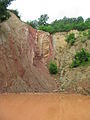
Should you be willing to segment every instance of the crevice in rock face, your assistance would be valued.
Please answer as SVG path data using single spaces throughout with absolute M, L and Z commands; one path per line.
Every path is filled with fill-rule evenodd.
M 41 56 L 44 63 L 48 63 L 54 56 L 54 52 L 53 43 L 52 35 L 51 35 L 48 33 L 43 31 L 39 31 L 38 29 L 37 34 L 37 41 L 40 52 L 40 56 Z

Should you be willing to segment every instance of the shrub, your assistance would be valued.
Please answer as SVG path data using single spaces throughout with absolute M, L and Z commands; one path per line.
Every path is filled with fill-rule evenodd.
M 51 61 L 49 65 L 49 72 L 52 74 L 57 74 L 58 70 L 56 63 Z
M 83 36 L 87 36 L 87 32 L 85 30 L 83 33 Z
M 41 25 L 43 26 L 39 26 L 39 30 L 42 30 L 46 32 L 53 33 L 54 33 L 54 28 L 50 25 Z
M 84 65 L 88 62 L 90 62 L 90 53 L 86 52 L 86 51 L 83 47 L 82 50 L 79 52 L 77 52 L 71 65 L 71 67 L 77 67 L 81 65 Z
M 66 39 L 67 42 L 71 45 L 73 45 L 75 42 L 75 38 L 76 40 L 75 35 L 76 34 L 72 33 L 68 35 Z
M 90 30 L 88 30 L 88 38 L 90 41 Z

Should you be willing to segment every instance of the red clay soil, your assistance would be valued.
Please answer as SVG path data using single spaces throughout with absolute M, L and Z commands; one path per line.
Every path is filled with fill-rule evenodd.
M 11 94 L 3 95 L 5 94 L 1 95 L 0 96 L 0 120 L 90 120 L 90 96 L 75 95 L 61 94 Z
M 15 15 L 11 13 L 11 16 L 9 20 L 0 24 L 0 92 L 4 93 L 5 92 L 45 92 L 52 92 L 56 90 L 57 89 L 56 84 L 52 77 L 49 74 L 47 69 L 42 61 L 42 56 L 40 56 L 39 48 L 37 44 L 37 31 L 31 27 L 20 21 Z

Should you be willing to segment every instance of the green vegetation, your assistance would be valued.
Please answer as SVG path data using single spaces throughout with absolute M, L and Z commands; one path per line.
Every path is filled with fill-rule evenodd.
M 37 19 L 39 20 L 27 21 L 27 24 L 31 26 L 36 29 L 43 29 L 43 26 L 46 26 L 47 25 L 47 21 L 49 18 L 47 14 L 43 14 L 45 15 L 41 15 L 40 18 Z M 39 27 L 40 27 L 41 28 L 39 28 Z M 46 28 L 44 28 L 44 29 L 45 29 Z
M 51 61 L 49 65 L 49 70 L 51 74 L 57 74 L 58 70 L 56 63 Z
M 10 16 L 10 15 L 7 10 L 7 8 L 11 3 L 13 0 L 0 0 L 0 23 L 4 21 L 5 20 L 7 20 Z
M 34 21 L 27 21 L 27 24 L 33 27 L 33 28 L 38 29 L 38 21 L 36 20 L 32 20 Z
M 90 53 L 88 52 L 83 48 L 82 49 L 80 52 L 77 52 L 71 65 L 72 68 L 85 65 L 88 64 L 89 66 L 90 60 Z
M 83 32 L 79 32 L 79 36 L 77 38 L 79 41 L 80 39 L 82 43 L 84 43 L 88 40 L 87 37 L 88 34 L 87 31 L 81 31 Z
M 47 22 L 49 18 L 47 14 L 43 14 L 45 15 L 41 15 L 39 19 L 38 17 L 38 22 L 39 26 L 43 25 L 47 25 Z
M 85 41 L 90 40 L 90 28 L 87 32 L 87 30 L 85 31 L 79 32 L 79 36 L 77 37 L 78 39 L 79 41 L 80 39 L 82 43 L 87 42 Z
M 35 23 L 35 26 L 38 26 L 34 28 L 36 28 L 40 30 L 42 30 L 50 33 L 63 32 L 67 32 L 71 30 L 74 30 L 83 31 L 87 29 L 90 29 L 90 18 L 89 18 L 84 21 L 83 17 L 79 16 L 81 17 L 75 18 L 69 18 L 65 17 L 62 19 L 56 20 L 49 24 L 48 22 L 47 24 L 47 21 L 49 18 L 47 14 L 43 15 L 41 15 L 39 19 L 38 17 L 38 20 L 36 20 L 38 24 L 36 25 Z M 36 22 L 30 21 L 34 23 Z
M 75 39 L 75 35 L 76 34 L 72 33 L 68 35 L 66 39 L 67 42 L 71 45 L 73 45 L 75 41 L 76 37 Z
M 39 30 L 42 30 L 46 32 L 53 33 L 54 29 L 51 25 L 45 25 L 47 26 L 41 25 L 43 26 L 39 26 Z
M 90 30 L 88 30 L 88 38 L 90 41 Z

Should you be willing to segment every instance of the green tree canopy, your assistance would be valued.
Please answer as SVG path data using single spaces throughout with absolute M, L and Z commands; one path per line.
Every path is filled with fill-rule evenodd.
M 79 16 L 77 19 L 77 22 L 80 23 L 84 22 L 84 21 L 83 17 Z
M 7 20 L 10 16 L 10 15 L 7 10 L 7 8 L 11 3 L 13 0 L 0 0 L 0 23 L 4 21 L 5 20 Z
M 32 20 L 34 21 L 27 21 L 27 24 L 33 27 L 33 28 L 38 29 L 38 21 L 36 20 Z
M 37 25 L 35 21 L 31 21 L 30 24 L 31 26 L 37 29 L 45 31 L 51 33 L 51 34 L 57 32 L 67 32 L 71 30 L 74 30 L 83 31 L 87 29 L 90 29 L 90 18 L 86 18 L 88 19 L 84 20 L 85 19 L 81 16 L 80 16 L 76 18 L 70 18 L 66 17 L 66 16 L 62 19 L 57 20 L 57 19 L 51 23 L 47 23 L 47 21 L 49 18 L 47 14 L 43 14 L 45 15 L 41 15 L 39 19 L 38 17 L 37 23 Z
M 38 17 L 38 22 L 39 26 L 42 25 L 46 25 L 47 23 L 47 21 L 49 18 L 47 14 L 43 14 L 45 15 L 41 15 L 39 19 Z

